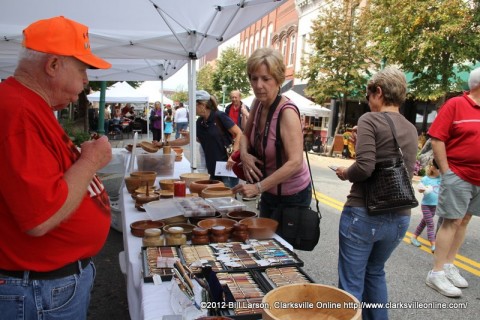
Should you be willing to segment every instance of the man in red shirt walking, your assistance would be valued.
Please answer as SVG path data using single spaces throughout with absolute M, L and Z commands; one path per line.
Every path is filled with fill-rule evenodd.
M 225 113 L 232 119 L 235 124 L 243 130 L 247 122 L 249 115 L 249 107 L 242 103 L 241 98 L 241 94 L 239 90 L 233 90 L 230 94 L 231 103 L 225 109 Z
M 468 288 L 468 282 L 460 275 L 458 270 L 453 264 L 455 257 L 465 238 L 466 228 L 473 215 L 480 215 L 480 174 L 478 170 L 480 141 L 478 138 L 480 134 L 480 67 L 470 72 L 469 83 L 470 91 L 449 100 L 442 106 L 428 133 L 432 139 L 432 146 L 436 162 L 439 166 L 442 177 L 436 214 L 444 220 L 438 231 L 437 236 L 436 249 L 434 255 L 434 266 L 426 278 L 426 284 L 443 295 L 450 297 L 457 297 L 461 295 L 461 288 Z

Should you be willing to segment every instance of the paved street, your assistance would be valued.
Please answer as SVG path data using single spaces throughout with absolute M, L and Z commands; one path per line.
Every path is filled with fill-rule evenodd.
M 386 269 L 390 301 L 393 307 L 390 311 L 390 320 L 410 319 L 423 320 L 441 320 L 447 318 L 455 318 L 461 320 L 477 319 L 480 312 L 480 244 L 479 232 L 480 228 L 480 219 L 474 217 L 470 223 L 465 242 L 456 261 L 461 273 L 469 283 L 470 287 L 463 290 L 463 296 L 458 299 L 447 298 L 437 293 L 425 285 L 425 278 L 428 271 L 432 266 L 433 256 L 429 251 L 425 233 L 419 239 L 425 245 L 420 248 L 415 247 L 409 243 L 409 233 L 388 261 Z M 317 193 L 323 218 L 321 224 L 322 235 L 318 247 L 312 252 L 297 252 L 305 264 L 304 269 L 316 282 L 336 286 L 337 280 L 338 232 L 340 213 L 351 183 L 339 181 L 334 173 L 327 165 L 349 165 L 353 161 L 316 155 L 309 155 Z M 93 293 L 89 319 L 128 319 L 125 283 L 118 266 L 118 252 L 122 250 L 122 235 L 112 229 L 107 243 L 101 254 L 95 258 L 98 269 L 97 279 Z M 414 303 L 418 304 L 423 303 L 455 303 L 459 305 L 466 305 L 466 309 L 455 308 L 451 309 L 404 309 L 406 303 Z M 413 210 L 411 223 L 408 232 L 413 232 L 421 218 L 421 212 L 419 207 Z M 116 146 L 122 147 L 130 141 L 111 142 Z M 184 148 L 188 159 L 189 157 L 188 148 Z M 254 202 L 247 202 L 250 207 L 254 207 Z M 417 198 L 421 200 L 421 195 L 417 193 Z

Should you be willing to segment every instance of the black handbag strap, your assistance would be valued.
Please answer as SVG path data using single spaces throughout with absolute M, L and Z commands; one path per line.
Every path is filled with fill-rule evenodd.
M 285 106 L 289 105 L 294 107 L 300 119 L 300 113 L 298 107 L 292 104 L 286 103 L 280 110 L 278 116 L 276 128 L 276 139 L 275 143 L 276 149 L 276 165 L 278 170 L 282 165 L 282 158 L 281 153 L 283 149 L 283 143 L 281 138 L 280 129 L 280 123 L 282 112 Z M 321 214 L 319 208 L 319 202 L 317 198 L 310 165 L 309 160 L 308 153 L 305 148 L 303 148 L 305 151 L 309 172 L 311 180 L 311 184 L 313 189 L 316 202 L 316 206 L 317 212 L 321 219 Z M 282 198 L 281 195 L 281 184 L 277 184 L 277 192 L 280 197 L 280 203 Z
M 395 146 L 395 147 L 399 152 L 402 158 L 403 158 L 403 153 L 398 143 L 397 138 L 396 130 L 393 122 L 386 112 L 383 112 L 383 114 L 389 125 L 391 129 L 393 135 Z

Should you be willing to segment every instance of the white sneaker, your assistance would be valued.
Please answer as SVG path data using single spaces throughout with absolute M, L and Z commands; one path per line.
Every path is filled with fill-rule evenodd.
M 445 265 L 444 268 L 445 274 L 447 278 L 452 284 L 458 288 L 466 288 L 468 287 L 468 283 L 465 278 L 464 278 L 460 275 L 459 271 L 455 265 L 449 264 L 450 265 Z
M 461 296 L 462 292 L 459 288 L 455 287 L 447 278 L 445 274 L 433 275 L 431 270 L 429 272 L 426 279 L 426 284 L 433 289 L 444 295 L 448 297 L 457 297 Z

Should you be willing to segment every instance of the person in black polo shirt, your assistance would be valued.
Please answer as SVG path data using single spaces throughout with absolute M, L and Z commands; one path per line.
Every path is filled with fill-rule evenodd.
M 217 161 L 227 161 L 227 170 L 231 170 L 234 162 L 227 153 L 226 147 L 232 145 L 232 151 L 238 150 L 239 146 L 240 137 L 242 133 L 240 129 L 227 114 L 217 109 L 217 103 L 214 97 L 204 90 L 196 91 L 196 112 L 199 117 L 196 122 L 197 138 L 201 145 L 204 151 L 207 169 L 212 179 L 223 181 L 226 186 L 231 188 L 238 184 L 239 178 L 215 176 L 215 167 Z

